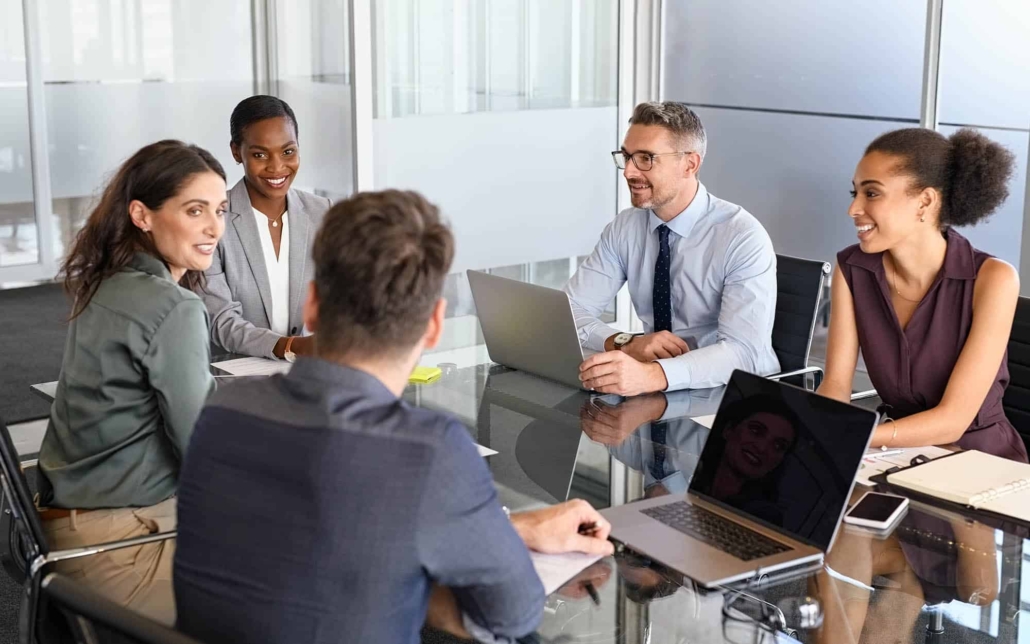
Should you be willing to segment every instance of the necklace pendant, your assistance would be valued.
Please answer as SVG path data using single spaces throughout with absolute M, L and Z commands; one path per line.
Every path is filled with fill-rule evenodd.
M 273 221 L 271 225 L 273 226 L 271 227 L 278 227 L 278 223 L 275 221 Z

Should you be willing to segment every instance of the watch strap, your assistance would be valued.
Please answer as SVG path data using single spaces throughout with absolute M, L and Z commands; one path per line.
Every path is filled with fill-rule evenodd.
M 292 344 L 295 338 L 295 336 L 291 336 L 287 338 L 287 341 L 284 350 L 284 355 L 291 352 L 291 350 Z

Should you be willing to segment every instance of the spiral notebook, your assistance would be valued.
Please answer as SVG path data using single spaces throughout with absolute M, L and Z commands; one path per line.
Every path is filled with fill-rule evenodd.
M 1030 465 L 975 451 L 966 451 L 887 475 L 887 481 L 891 484 L 978 510 L 991 512 L 1030 522 Z

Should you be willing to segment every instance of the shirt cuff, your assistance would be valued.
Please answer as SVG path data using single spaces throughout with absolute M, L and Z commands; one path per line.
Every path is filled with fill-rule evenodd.
M 275 346 L 278 342 L 281 336 L 275 333 L 270 332 L 268 336 L 262 339 L 262 345 L 261 352 L 265 358 L 278 359 L 273 353 Z
M 612 336 L 622 332 L 602 323 L 592 329 L 584 348 L 597 352 L 605 352 L 605 341 Z
M 690 353 L 673 358 L 661 359 L 656 361 L 662 368 L 665 374 L 668 385 L 664 391 L 674 391 L 689 388 L 691 381 L 691 370 L 689 362 L 691 355 Z

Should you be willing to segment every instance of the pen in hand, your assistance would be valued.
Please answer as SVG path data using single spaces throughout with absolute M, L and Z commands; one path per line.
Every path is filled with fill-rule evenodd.
M 594 536 L 598 530 L 598 526 L 596 522 L 590 522 L 592 523 L 581 524 L 578 530 L 578 534 L 586 536 Z M 600 597 L 594 585 L 589 581 L 584 581 L 583 586 L 596 606 L 600 606 Z

